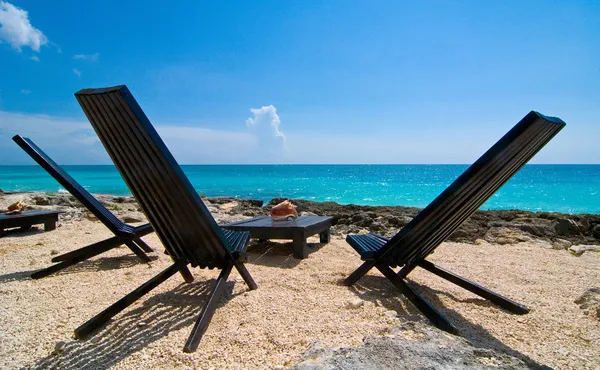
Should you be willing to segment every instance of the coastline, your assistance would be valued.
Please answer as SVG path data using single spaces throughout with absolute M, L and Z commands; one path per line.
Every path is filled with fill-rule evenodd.
M 564 214 L 556 212 L 535 212 L 520 210 L 479 210 L 447 239 L 452 242 L 477 243 L 482 241 L 499 244 L 513 244 L 533 241 L 546 248 L 557 249 L 567 249 L 575 245 L 600 245 L 600 214 Z M 371 232 L 390 237 L 409 222 L 421 209 L 416 207 L 388 206 L 343 205 L 333 202 L 319 202 L 296 199 L 291 199 L 300 214 L 332 216 L 333 220 L 332 234 L 343 237 L 347 234 L 356 234 Z M 60 216 L 60 222 L 72 222 L 86 218 L 93 218 L 82 205 L 68 193 L 21 192 L 0 193 L 0 209 L 17 200 L 23 200 L 29 209 L 56 209 L 66 212 Z M 260 200 L 225 197 L 208 198 L 201 197 L 219 224 L 228 223 L 262 215 L 268 215 L 270 207 L 288 198 L 274 198 L 266 204 Z M 125 222 L 146 221 L 133 196 L 117 196 L 105 194 L 93 194 L 97 199 L 118 216 L 123 216 L 130 220 Z
M 217 272 L 194 269 L 195 282 L 189 285 L 174 277 L 113 320 L 87 340 L 73 340 L 73 329 L 169 265 L 155 233 L 143 238 L 155 251 L 149 264 L 142 263 L 123 246 L 107 252 L 50 277 L 35 281 L 28 278 L 31 272 L 49 265 L 51 257 L 111 236 L 109 231 L 67 194 L 23 193 L 0 195 L 0 209 L 14 200 L 24 200 L 31 208 L 64 210 L 57 229 L 47 233 L 37 228 L 24 232 L 10 232 L 0 239 L 0 293 L 3 297 L 0 322 L 2 326 L 0 367 L 13 368 L 174 368 L 324 369 L 351 362 L 353 355 L 385 365 L 385 353 L 393 354 L 394 363 L 419 360 L 433 369 L 452 365 L 456 359 L 480 368 L 566 368 L 593 369 L 600 365 L 597 349 L 600 342 L 600 269 L 600 253 L 566 251 L 565 245 L 600 245 L 598 241 L 580 233 L 583 227 L 593 231 L 598 220 L 597 216 L 549 215 L 517 211 L 482 211 L 472 218 L 477 222 L 445 243 L 431 257 L 432 261 L 530 307 L 532 311 L 525 316 L 512 315 L 458 287 L 418 269 L 410 278 L 421 293 L 460 328 L 461 338 L 438 331 L 382 277 L 374 271 L 352 289 L 338 283 L 360 264 L 360 258 L 344 240 L 345 233 L 378 230 L 384 233 L 396 232 L 419 209 L 402 207 L 367 207 L 296 201 L 299 212 L 322 213 L 336 217 L 331 243 L 323 245 L 315 238 L 308 239 L 312 250 L 306 260 L 293 259 L 288 243 L 250 241 L 247 266 L 260 288 L 249 292 L 238 275 L 231 276 L 225 297 L 195 354 L 182 354 L 181 349 Z M 220 224 L 264 214 L 276 200 L 265 205 L 259 201 L 228 198 L 204 198 L 205 203 Z M 132 197 L 94 195 L 124 222 L 138 224 L 146 220 Z M 565 219 L 579 234 L 558 237 L 541 233 L 564 223 Z

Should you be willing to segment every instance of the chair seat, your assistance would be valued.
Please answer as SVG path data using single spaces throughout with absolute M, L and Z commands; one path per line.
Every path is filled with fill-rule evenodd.
M 389 238 L 384 237 L 384 236 L 372 233 L 367 234 L 353 235 L 347 235 L 346 240 L 360 255 L 362 260 L 366 260 L 373 259 L 382 248 L 388 242 Z
M 249 238 L 250 238 L 250 232 L 244 231 L 234 231 L 222 229 L 223 234 L 229 243 L 232 249 L 230 251 L 235 258 L 237 258 L 241 256 L 245 253 Z

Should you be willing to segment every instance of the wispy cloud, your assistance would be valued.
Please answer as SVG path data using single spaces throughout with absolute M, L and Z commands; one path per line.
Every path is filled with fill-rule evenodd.
M 31 60 L 38 62 L 40 62 L 40 61 L 39 57 L 34 55 L 35 56 L 30 57 Z
M 84 60 L 93 62 L 97 62 L 99 58 L 99 53 L 96 53 L 92 54 L 77 54 L 73 56 L 74 59 L 79 60 Z
M 81 79 L 81 71 L 77 69 L 76 70 L 74 67 L 73 72 L 79 79 Z
M 30 22 L 28 12 L 15 6 L 8 2 L 0 0 L 0 32 L 0 42 L 6 42 L 19 51 L 26 46 L 37 52 L 40 52 L 40 47 L 48 42 L 47 37 L 38 29 L 34 27 Z
M 61 164 L 111 164 L 110 160 L 89 123 L 83 119 L 82 120 L 52 116 L 8 112 L 0 110 L 0 122 L 5 123 L 0 128 L 0 164 L 16 164 L 31 163 L 30 159 L 10 139 L 17 134 L 31 138 L 35 142 L 56 161 Z M 212 163 L 253 163 L 247 154 L 256 149 L 257 145 L 256 137 L 247 132 L 239 131 L 216 130 L 200 127 L 160 124 L 155 127 L 179 163 L 185 164 Z
M 23 94 L 27 95 L 31 94 L 31 90 L 25 89 L 21 89 L 20 93 L 21 92 Z

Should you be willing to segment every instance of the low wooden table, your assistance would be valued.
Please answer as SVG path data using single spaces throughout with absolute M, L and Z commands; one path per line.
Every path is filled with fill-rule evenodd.
M 293 240 L 293 253 L 296 258 L 302 259 L 308 257 L 308 248 L 306 240 L 309 236 L 320 234 L 320 243 L 329 243 L 330 239 L 330 229 L 332 221 L 332 217 L 322 216 L 299 216 L 296 220 L 288 221 L 273 221 L 270 216 L 260 216 L 254 218 L 220 226 L 226 229 L 237 231 L 249 231 L 252 238 L 265 239 L 289 239 Z
M 5 213 L 0 214 L 0 236 L 3 234 L 5 229 L 19 227 L 23 229 L 29 229 L 32 225 L 39 224 L 44 224 L 44 230 L 48 231 L 56 229 L 56 224 L 58 220 L 58 214 L 64 211 L 46 210 L 35 210 L 33 211 L 26 211 L 19 214 L 9 215 L 3 214 Z

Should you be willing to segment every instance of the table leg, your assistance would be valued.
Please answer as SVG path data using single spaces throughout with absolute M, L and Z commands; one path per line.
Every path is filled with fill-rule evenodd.
M 324 243 L 326 244 L 330 242 L 330 230 L 328 227 L 328 229 L 324 231 L 319 234 L 320 238 L 320 243 Z
M 55 230 L 56 228 L 56 221 L 52 221 L 44 223 L 44 231 L 48 231 Z
M 296 234 L 293 239 L 293 254 L 295 258 L 302 259 L 307 258 L 308 254 L 308 248 L 306 240 L 306 237 L 302 234 Z

